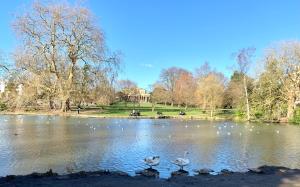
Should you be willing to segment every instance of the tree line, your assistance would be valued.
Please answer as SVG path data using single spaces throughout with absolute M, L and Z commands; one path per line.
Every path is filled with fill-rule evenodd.
M 192 72 L 178 67 L 172 67 L 162 70 L 158 81 L 153 86 L 151 98 L 153 104 L 162 103 L 173 105 L 183 106 L 185 109 L 190 106 L 210 111 L 210 116 L 213 116 L 214 112 L 217 108 L 222 109 L 235 109 L 236 115 L 247 120 L 256 119 L 272 121 L 282 121 L 297 120 L 298 115 L 297 106 L 300 102 L 299 98 L 300 88 L 300 41 L 286 41 L 275 44 L 266 49 L 264 55 L 258 59 L 257 65 L 259 66 L 260 70 L 255 77 L 249 76 L 249 72 L 253 66 L 253 57 L 255 52 L 255 48 L 243 48 L 234 54 L 236 63 L 233 73 L 229 79 L 222 73 L 211 68 L 208 62 L 203 65 Z

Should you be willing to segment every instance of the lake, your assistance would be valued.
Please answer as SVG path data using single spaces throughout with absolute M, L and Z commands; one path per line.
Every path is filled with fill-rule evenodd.
M 148 168 L 141 160 L 148 156 L 157 155 L 161 157 L 160 165 L 154 168 L 160 172 L 160 177 L 165 178 L 169 177 L 171 172 L 180 169 L 170 162 L 178 157 L 182 157 L 185 151 L 189 152 L 190 165 L 184 168 L 192 174 L 193 169 L 208 168 L 218 171 L 225 169 L 236 171 L 245 171 L 249 168 L 265 165 L 274 165 L 300 169 L 300 126 L 272 124 L 239 123 L 228 121 L 200 121 L 196 120 L 190 121 L 178 120 L 126 119 L 111 119 L 44 116 L 1 115 L 0 120 L 0 176 L 5 176 L 11 174 L 28 174 L 34 172 L 44 172 L 50 169 L 61 174 L 67 172 L 67 167 L 71 166 L 76 171 L 92 171 L 101 169 L 120 170 L 134 175 L 135 171 Z

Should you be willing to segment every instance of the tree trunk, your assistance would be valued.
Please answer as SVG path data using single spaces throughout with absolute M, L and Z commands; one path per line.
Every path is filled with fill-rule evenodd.
M 288 119 L 292 119 L 294 116 L 295 108 L 295 104 L 296 98 L 292 92 L 289 97 L 288 103 L 287 116 Z
M 156 103 L 153 102 L 152 105 L 152 112 L 154 112 Z
M 63 100 L 62 99 L 62 104 L 61 111 L 63 112 L 67 112 L 71 109 L 70 106 L 70 99 L 68 98 Z
M 185 104 L 185 112 L 187 110 L 188 106 L 189 105 Z
M 246 107 L 247 117 L 247 121 L 251 120 L 250 119 L 250 110 L 249 101 L 247 87 L 246 77 L 244 74 L 244 82 L 243 80 L 244 84 L 245 97 L 246 103 Z
M 75 57 L 71 57 L 71 62 L 72 60 L 71 66 L 69 71 L 69 75 L 66 84 L 66 86 L 64 87 L 61 86 L 61 89 L 60 89 L 63 100 L 62 98 L 62 106 L 61 110 L 64 112 L 66 112 L 70 110 L 70 102 L 71 92 L 73 84 L 73 79 L 75 70 L 75 66 L 77 59 Z
M 50 96 L 49 98 L 49 106 L 50 110 L 51 110 L 55 109 L 54 102 L 52 98 Z
M 172 108 L 174 104 L 172 100 L 171 105 Z
M 66 112 L 66 103 L 63 99 L 61 102 L 61 112 Z
M 213 115 L 215 106 L 214 105 L 212 100 L 210 103 L 211 112 L 210 110 L 210 116 L 212 119 Z
M 70 104 L 70 100 L 69 97 L 66 101 L 66 111 L 70 111 L 71 109 Z
M 206 98 L 203 98 L 203 100 L 202 109 L 206 110 L 207 106 Z

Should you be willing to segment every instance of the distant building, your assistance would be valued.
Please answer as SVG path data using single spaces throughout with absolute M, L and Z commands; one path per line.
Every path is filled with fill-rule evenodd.
M 143 89 L 139 89 L 139 102 L 150 102 L 150 94 L 145 91 L 147 90 Z
M 129 99 L 129 100 L 137 102 L 142 103 L 150 102 L 150 94 L 145 91 L 147 90 L 139 88 L 138 91 L 138 92 L 139 93 L 135 94 L 128 95 Z

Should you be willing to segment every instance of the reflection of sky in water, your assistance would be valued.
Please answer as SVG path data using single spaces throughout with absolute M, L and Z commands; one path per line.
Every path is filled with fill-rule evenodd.
M 146 156 L 157 155 L 161 157 L 161 164 L 156 167 L 159 171 L 161 177 L 168 177 L 170 173 L 179 168 L 170 162 L 177 157 L 182 157 L 185 150 L 191 152 L 188 156 L 191 162 L 186 168 L 192 174 L 192 169 L 211 168 L 217 171 L 228 169 L 236 171 L 244 171 L 248 168 L 264 165 L 280 165 L 295 168 L 300 168 L 300 127 L 289 125 L 253 124 L 238 124 L 231 122 L 190 121 L 170 120 L 152 120 L 144 119 L 140 120 L 116 119 L 78 118 L 51 116 L 0 116 L 0 175 L 17 174 L 26 174 L 34 171 L 43 172 L 51 168 L 60 173 L 65 173 L 67 165 L 76 163 L 76 170 L 90 170 L 107 169 L 124 171 L 134 175 L 134 171 L 146 168 L 142 160 Z

